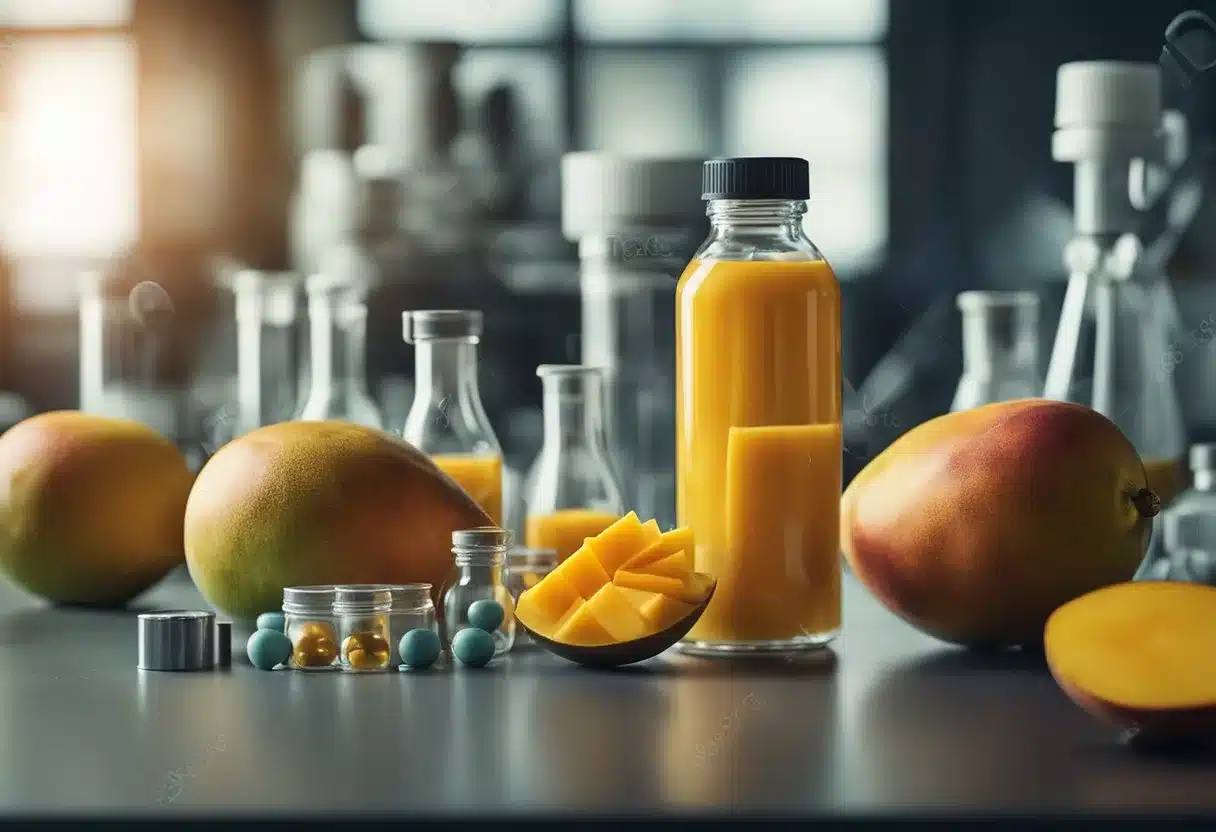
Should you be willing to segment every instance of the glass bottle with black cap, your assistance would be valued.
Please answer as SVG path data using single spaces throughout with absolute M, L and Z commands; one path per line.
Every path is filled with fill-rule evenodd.
M 679 647 L 688 652 L 714 655 L 805 650 L 821 647 L 835 638 L 841 619 L 841 576 L 839 538 L 842 397 L 840 289 L 832 268 L 802 229 L 810 178 L 808 162 L 797 158 L 738 158 L 707 161 L 703 169 L 703 194 L 712 231 L 685 270 L 677 286 L 677 478 L 679 524 L 692 527 L 695 539 L 695 569 L 716 578 L 717 586 L 709 606 Z

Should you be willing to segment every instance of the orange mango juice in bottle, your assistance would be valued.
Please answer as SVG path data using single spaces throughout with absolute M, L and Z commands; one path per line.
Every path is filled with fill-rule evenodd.
M 531 515 L 526 518 L 525 529 L 525 546 L 534 549 L 547 549 L 555 551 L 559 562 L 564 560 L 580 548 L 585 538 L 594 537 L 606 529 L 620 518 L 621 514 L 591 509 L 574 508 L 558 510 L 549 514 Z
M 403 438 L 425 453 L 481 506 L 496 526 L 503 524 L 503 474 L 502 451 L 481 401 L 478 382 L 477 350 L 484 327 L 482 312 L 474 310 L 421 310 L 403 312 L 403 337 L 415 347 L 415 394 L 403 431 Z
M 802 230 L 802 219 L 809 194 L 809 170 L 806 160 L 786 158 L 719 159 L 705 163 L 703 197 L 708 200 L 712 232 L 681 276 L 677 289 L 677 489 L 679 525 L 692 527 L 696 542 L 695 569 L 717 578 L 717 588 L 707 610 L 679 646 L 686 651 L 714 655 L 818 648 L 835 638 L 841 623 L 841 578 L 839 530 L 842 466 L 842 395 L 840 289 L 833 270 Z

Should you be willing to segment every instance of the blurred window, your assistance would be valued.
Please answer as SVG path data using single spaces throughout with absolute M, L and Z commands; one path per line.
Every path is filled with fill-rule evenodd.
M 13 40 L 5 51 L 3 77 L 8 87 L 0 98 L 8 105 L 0 123 L 0 244 L 17 257 L 109 256 L 134 240 L 137 226 L 135 59 L 133 43 L 123 35 L 99 35 L 88 37 L 30 37 Z
M 559 0 L 361 0 L 358 9 L 359 28 L 368 36 L 379 39 L 444 40 L 479 43 L 490 43 L 508 41 L 542 41 L 552 39 L 561 33 L 565 5 Z
M 134 0 L 0 0 L 0 27 L 30 28 L 45 27 L 99 27 L 118 26 L 128 23 L 132 16 Z
M 747 41 L 817 43 L 876 41 L 884 36 L 887 24 L 888 0 L 576 0 L 576 31 L 581 38 L 591 41 L 706 41 L 743 42 Z

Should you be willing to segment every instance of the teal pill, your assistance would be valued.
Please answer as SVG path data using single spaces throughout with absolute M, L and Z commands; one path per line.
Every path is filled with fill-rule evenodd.
M 271 629 L 259 629 L 252 634 L 247 643 L 247 654 L 252 666 L 264 670 L 271 670 L 288 660 L 292 653 L 292 644 L 289 638 L 282 632 Z
M 485 630 L 470 627 L 462 630 L 456 634 L 452 641 L 452 653 L 461 664 L 474 668 L 483 667 L 493 658 L 495 651 L 495 644 L 492 636 Z
M 431 666 L 439 657 L 441 650 L 441 643 L 438 635 L 430 629 L 419 628 L 406 632 L 401 639 L 399 645 L 399 652 L 402 662 L 409 667 L 418 668 L 425 668 Z
M 469 624 L 473 627 L 489 632 L 497 630 L 502 624 L 505 618 L 505 613 L 503 607 L 498 601 L 490 599 L 484 599 L 473 602 L 467 612 Z
M 282 612 L 273 611 L 263 613 L 256 618 L 256 628 L 259 630 L 274 630 L 281 632 L 285 632 L 285 618 Z

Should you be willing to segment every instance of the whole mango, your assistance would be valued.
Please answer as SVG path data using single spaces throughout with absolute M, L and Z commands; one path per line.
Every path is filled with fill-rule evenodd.
M 1143 463 L 1129 441 L 1111 421 L 1085 406 L 1039 399 L 992 404 L 932 419 L 900 437 L 853 479 L 842 499 L 841 538 L 845 557 L 858 578 L 890 610 L 918 628 L 945 641 L 981 648 L 1042 644 L 1045 622 L 1057 607 L 1094 589 L 1131 579 L 1143 558 L 1160 501 L 1147 485 Z
M 19 587 L 54 603 L 120 606 L 152 585 L 183 561 L 182 530 L 185 505 L 193 479 L 185 459 L 170 440 L 139 422 L 66 411 L 39 414 L 18 424 L 0 436 L 0 570 Z
M 452 570 L 451 535 L 454 530 L 491 525 L 491 519 L 466 492 L 413 446 L 386 432 L 347 423 L 314 421 L 283 423 L 257 429 L 225 445 L 204 465 L 191 492 L 184 519 L 186 556 L 191 576 L 209 603 L 241 620 L 281 607 L 283 587 L 308 585 L 428 582 L 437 594 Z

